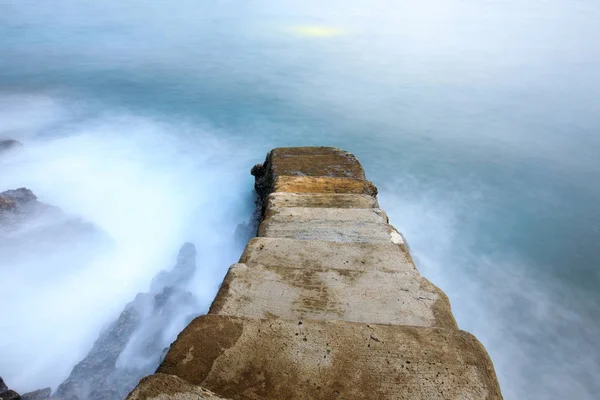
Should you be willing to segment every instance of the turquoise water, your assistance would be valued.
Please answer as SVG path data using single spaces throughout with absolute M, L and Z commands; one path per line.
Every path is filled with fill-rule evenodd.
M 73 282 L 72 272 L 41 283 L 0 265 L 1 278 L 34 287 L 32 298 L 10 311 L 6 329 L 0 335 L 0 374 L 27 389 L 58 384 L 90 345 L 99 329 L 168 262 L 184 239 L 202 243 L 205 268 L 193 286 L 207 305 L 228 265 L 239 257 L 238 248 L 229 244 L 236 225 L 250 215 L 252 207 L 250 167 L 276 146 L 333 145 L 355 153 L 380 191 L 380 202 L 396 226 L 406 234 L 421 272 L 448 293 L 461 328 L 476 334 L 491 352 L 506 399 L 597 398 L 600 368 L 600 83 L 600 3 L 590 1 L 541 0 L 526 4 L 516 1 L 347 1 L 317 2 L 217 1 L 89 2 L 62 0 L 41 3 L 0 0 L 0 137 L 16 137 L 27 145 L 21 154 L 1 162 L 0 190 L 28 185 L 43 199 L 94 221 L 114 237 L 121 247 L 107 271 L 105 260 L 87 269 L 84 277 Z M 43 322 L 53 329 L 68 326 L 68 333 L 56 335 L 50 352 L 38 325 Z

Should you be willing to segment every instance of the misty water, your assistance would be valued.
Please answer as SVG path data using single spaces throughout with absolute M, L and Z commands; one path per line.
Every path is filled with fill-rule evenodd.
M 125 304 L 147 289 L 157 272 L 172 265 L 180 246 L 187 241 L 196 244 L 198 269 L 189 286 L 206 311 L 229 265 L 236 261 L 244 245 L 234 234 L 237 225 L 249 220 L 254 206 L 250 168 L 263 160 L 267 151 L 278 146 L 323 145 L 339 147 L 356 154 L 380 192 L 380 204 L 407 239 L 421 273 L 447 292 L 460 327 L 475 334 L 490 352 L 506 399 L 594 399 L 600 391 L 600 69 L 600 3 L 592 0 L 480 1 L 261 1 L 87 1 L 59 0 L 42 2 L 0 0 L 0 138 L 19 139 L 25 146 L 0 158 L 0 191 L 26 186 L 44 202 L 96 224 L 114 241 L 111 250 L 81 264 L 65 262 L 79 257 L 66 243 L 56 243 L 52 256 L 41 252 L 9 264 L 0 253 L 0 374 L 11 387 L 22 392 L 60 384 L 89 350 L 102 327 L 117 317 Z M 172 327 L 173 339 L 181 326 Z

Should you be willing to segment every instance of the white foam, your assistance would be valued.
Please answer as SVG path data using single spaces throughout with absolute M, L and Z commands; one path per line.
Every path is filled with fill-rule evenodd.
M 192 288 L 206 309 L 227 268 L 239 256 L 233 236 L 236 226 L 250 215 L 253 206 L 250 195 L 240 200 L 240 192 L 250 192 L 253 183 L 247 169 L 252 163 L 239 146 L 220 138 L 209 128 L 191 128 L 182 123 L 172 124 L 134 115 L 112 115 L 99 118 L 77 118 L 77 123 L 64 102 L 47 95 L 29 95 L 4 97 L 0 96 L 0 104 L 14 103 L 13 111 L 5 109 L 0 113 L 0 135 L 24 141 L 24 147 L 0 158 L 0 191 L 25 186 L 33 190 L 42 202 L 54 205 L 96 224 L 114 240 L 114 247 L 83 266 L 74 261 L 80 256 L 68 243 L 56 243 L 51 254 L 34 254 L 16 264 L 6 265 L 0 254 L 0 280 L 3 284 L 0 348 L 0 374 L 10 386 L 22 392 L 48 386 L 56 387 L 88 351 L 102 326 L 114 319 L 125 305 L 139 292 L 147 291 L 151 280 L 158 271 L 173 266 L 180 246 L 188 240 L 198 247 L 198 271 Z M 230 148 L 237 148 L 236 158 L 230 156 Z

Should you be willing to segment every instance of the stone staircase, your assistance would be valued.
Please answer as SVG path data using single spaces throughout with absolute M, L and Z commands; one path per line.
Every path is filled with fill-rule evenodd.
M 389 224 L 386 213 L 378 208 L 375 186 L 368 181 L 356 157 L 340 149 L 324 147 L 276 148 L 268 154 L 266 162 L 253 168 L 257 190 L 263 202 L 263 214 L 257 237 L 250 241 L 238 263 L 230 268 L 208 314 L 196 319 L 178 336 L 155 374 L 144 379 L 129 396 L 129 400 L 148 399 L 347 399 L 502 399 L 492 363 L 485 349 L 474 336 L 458 329 L 446 295 L 417 271 L 401 234 Z

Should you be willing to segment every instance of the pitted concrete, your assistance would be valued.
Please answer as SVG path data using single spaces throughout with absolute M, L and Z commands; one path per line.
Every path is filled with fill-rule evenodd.
M 280 148 L 270 151 L 264 163 L 256 165 L 251 172 L 256 178 L 255 185 L 256 190 L 262 200 L 270 193 L 279 191 L 296 192 L 306 192 L 310 190 L 316 193 L 321 193 L 323 188 L 328 187 L 335 193 L 353 193 L 362 185 L 361 193 L 376 195 L 376 189 L 372 184 L 360 185 L 366 183 L 363 169 L 354 155 L 336 148 L 326 147 L 319 148 Z M 306 186 L 306 182 L 315 186 L 311 189 Z M 355 190 L 350 192 L 346 190 Z
M 341 321 L 298 321 L 247 319 L 226 316 L 208 315 L 196 319 L 185 328 L 171 347 L 158 371 L 178 376 L 192 384 L 204 387 L 222 396 L 238 399 L 402 399 L 444 400 L 449 399 L 488 400 L 501 398 L 493 369 L 485 349 L 472 335 L 458 330 L 357 323 Z
M 305 268 L 314 270 L 341 269 L 339 270 L 367 271 L 374 270 L 388 272 L 399 272 L 413 275 L 418 273 L 406 247 L 389 242 L 373 243 L 341 243 L 322 241 L 301 241 L 283 238 L 258 237 L 250 240 L 239 261 L 250 266 L 261 265 L 272 267 Z
M 278 219 L 266 218 L 259 226 L 258 236 L 264 237 L 285 238 L 300 240 L 313 240 L 337 242 L 371 243 L 386 242 L 390 242 L 398 244 L 403 244 L 403 239 L 399 232 L 391 225 L 384 223 L 374 223 L 355 221 L 341 221 L 319 220 L 293 221 L 285 222 Z
M 352 154 L 342 149 L 336 147 L 324 146 L 300 146 L 296 147 L 282 147 L 276 148 L 270 151 L 267 157 L 272 156 L 277 157 L 294 155 L 295 156 L 303 156 L 326 155 L 336 155 L 343 154 L 354 157 Z
M 271 224 L 280 223 L 300 223 L 316 221 L 334 222 L 341 221 L 348 221 L 360 223 L 388 223 L 388 218 L 386 213 L 382 210 L 378 208 L 370 208 L 366 209 L 354 208 L 321 208 L 299 207 L 273 207 L 268 210 L 263 217 L 263 222 L 268 220 Z
M 274 181 L 273 188 L 273 192 L 310 193 L 319 193 L 330 194 L 334 193 L 351 194 L 365 194 L 373 196 L 377 195 L 377 188 L 369 181 L 358 179 L 319 177 L 286 176 L 279 176 Z
M 266 204 L 267 210 L 271 208 L 290 207 L 296 207 L 333 208 L 379 208 L 377 200 L 374 196 L 359 194 L 343 194 L 293 193 L 272 193 L 267 197 Z
M 147 377 L 143 378 L 135 389 L 128 396 L 126 400 L 228 400 L 217 396 L 211 392 L 198 386 L 193 385 L 176 376 L 172 375 L 158 373 Z
M 231 267 L 209 312 L 214 314 L 258 318 L 269 318 L 274 317 L 286 319 L 342 320 L 356 322 L 434 327 L 457 328 L 447 297 L 441 290 L 419 275 L 373 270 L 357 270 L 337 269 L 317 270 L 306 268 L 267 267 L 260 265 L 235 264 Z
M 271 156 L 271 172 L 274 178 L 284 175 L 293 176 L 310 176 L 333 177 L 339 177 L 359 179 L 365 179 L 365 175 L 360 163 L 354 155 L 340 149 L 332 148 L 323 148 L 323 151 L 315 152 L 308 149 L 305 151 L 300 151 L 295 148 L 280 148 L 272 151 Z

